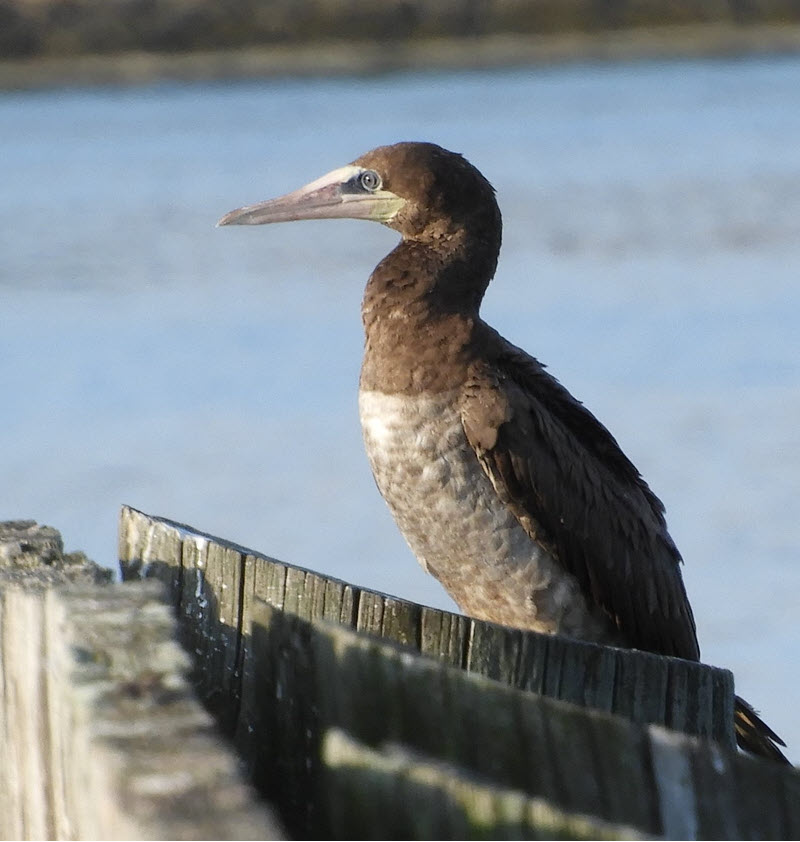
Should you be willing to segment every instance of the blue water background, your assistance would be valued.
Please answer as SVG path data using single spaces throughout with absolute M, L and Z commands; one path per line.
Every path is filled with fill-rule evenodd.
M 360 295 L 370 269 L 397 241 L 393 232 L 366 223 L 342 221 L 215 231 L 214 221 L 229 209 L 292 189 L 380 144 L 405 139 L 428 139 L 466 154 L 496 186 L 505 221 L 504 250 L 483 310 L 487 320 L 537 357 L 606 424 L 666 504 L 671 532 L 686 559 L 685 574 L 705 660 L 735 670 L 738 690 L 760 708 L 800 762 L 800 621 L 800 59 L 778 58 L 731 61 L 676 61 L 435 75 L 411 74 L 363 79 L 252 82 L 0 94 L 0 518 L 32 517 L 62 529 L 67 546 L 114 566 L 117 511 L 121 502 L 180 520 L 291 562 L 435 606 L 453 607 L 439 585 L 419 569 L 375 490 L 362 449 L 355 401 L 361 348 Z

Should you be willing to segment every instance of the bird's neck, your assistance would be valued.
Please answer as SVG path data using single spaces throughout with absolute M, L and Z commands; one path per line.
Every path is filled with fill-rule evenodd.
M 479 307 L 486 288 L 494 272 L 498 250 L 464 237 L 454 237 L 442 242 L 430 243 L 417 240 L 404 240 L 374 269 L 366 288 L 361 310 L 366 337 L 365 354 L 361 378 L 361 389 L 377 389 L 384 392 L 441 391 L 456 387 L 465 375 L 470 358 L 474 326 L 479 320 Z
M 464 228 L 448 234 L 422 239 L 405 239 L 377 265 L 368 282 L 362 303 L 362 315 L 367 335 L 387 320 L 400 318 L 405 321 L 408 330 L 412 331 L 415 324 L 453 314 L 476 317 L 485 291 L 495 271 L 500 244 L 482 235 L 472 235 Z

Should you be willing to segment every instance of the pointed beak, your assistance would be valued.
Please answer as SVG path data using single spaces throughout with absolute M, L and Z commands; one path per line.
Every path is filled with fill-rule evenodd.
M 341 218 L 366 219 L 385 223 L 389 222 L 405 201 L 390 191 L 381 189 L 369 191 L 361 186 L 359 179 L 364 170 L 355 166 L 346 166 L 333 171 L 297 190 L 280 197 L 234 210 L 225 215 L 217 222 L 217 226 L 236 225 L 255 225 L 299 220 Z

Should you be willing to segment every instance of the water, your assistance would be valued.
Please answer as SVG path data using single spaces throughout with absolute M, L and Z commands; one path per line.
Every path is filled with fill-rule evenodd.
M 379 144 L 404 139 L 428 139 L 465 153 L 495 184 L 506 221 L 504 251 L 483 314 L 508 337 L 535 354 L 606 423 L 667 505 L 670 529 L 686 560 L 685 573 L 705 660 L 734 669 L 738 688 L 791 744 L 791 757 L 800 762 L 798 669 L 800 564 L 800 59 L 649 63 L 484 73 L 0 94 L 0 394 L 0 517 L 33 517 L 62 529 L 67 546 L 113 566 L 117 509 L 121 502 L 186 522 L 294 563 L 440 607 L 453 607 L 437 583 L 418 568 L 375 490 L 362 450 L 355 401 L 362 339 L 358 311 L 363 281 L 396 237 L 381 227 L 346 221 L 216 231 L 212 224 L 225 211 L 293 188 Z

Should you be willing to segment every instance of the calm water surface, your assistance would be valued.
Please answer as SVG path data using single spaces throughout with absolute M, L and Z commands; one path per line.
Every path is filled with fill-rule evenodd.
M 506 222 L 500 266 L 483 308 L 486 319 L 536 356 L 602 419 L 666 503 L 671 531 L 681 550 L 705 660 L 734 669 L 738 687 L 785 737 L 800 762 L 800 667 L 800 199 L 800 60 L 776 60 L 652 63 L 487 73 L 0 94 L 0 468 L 0 518 L 32 517 L 62 529 L 69 549 L 82 548 L 103 564 L 114 565 L 117 509 L 122 502 L 189 523 L 298 564 L 440 607 L 453 607 L 436 582 L 422 573 L 397 532 L 373 484 L 362 448 L 355 401 L 361 346 L 359 296 L 371 268 L 397 240 L 389 230 L 349 220 L 215 231 L 214 222 L 225 211 L 298 186 L 380 144 L 403 139 L 428 139 L 465 153 L 496 186 Z

